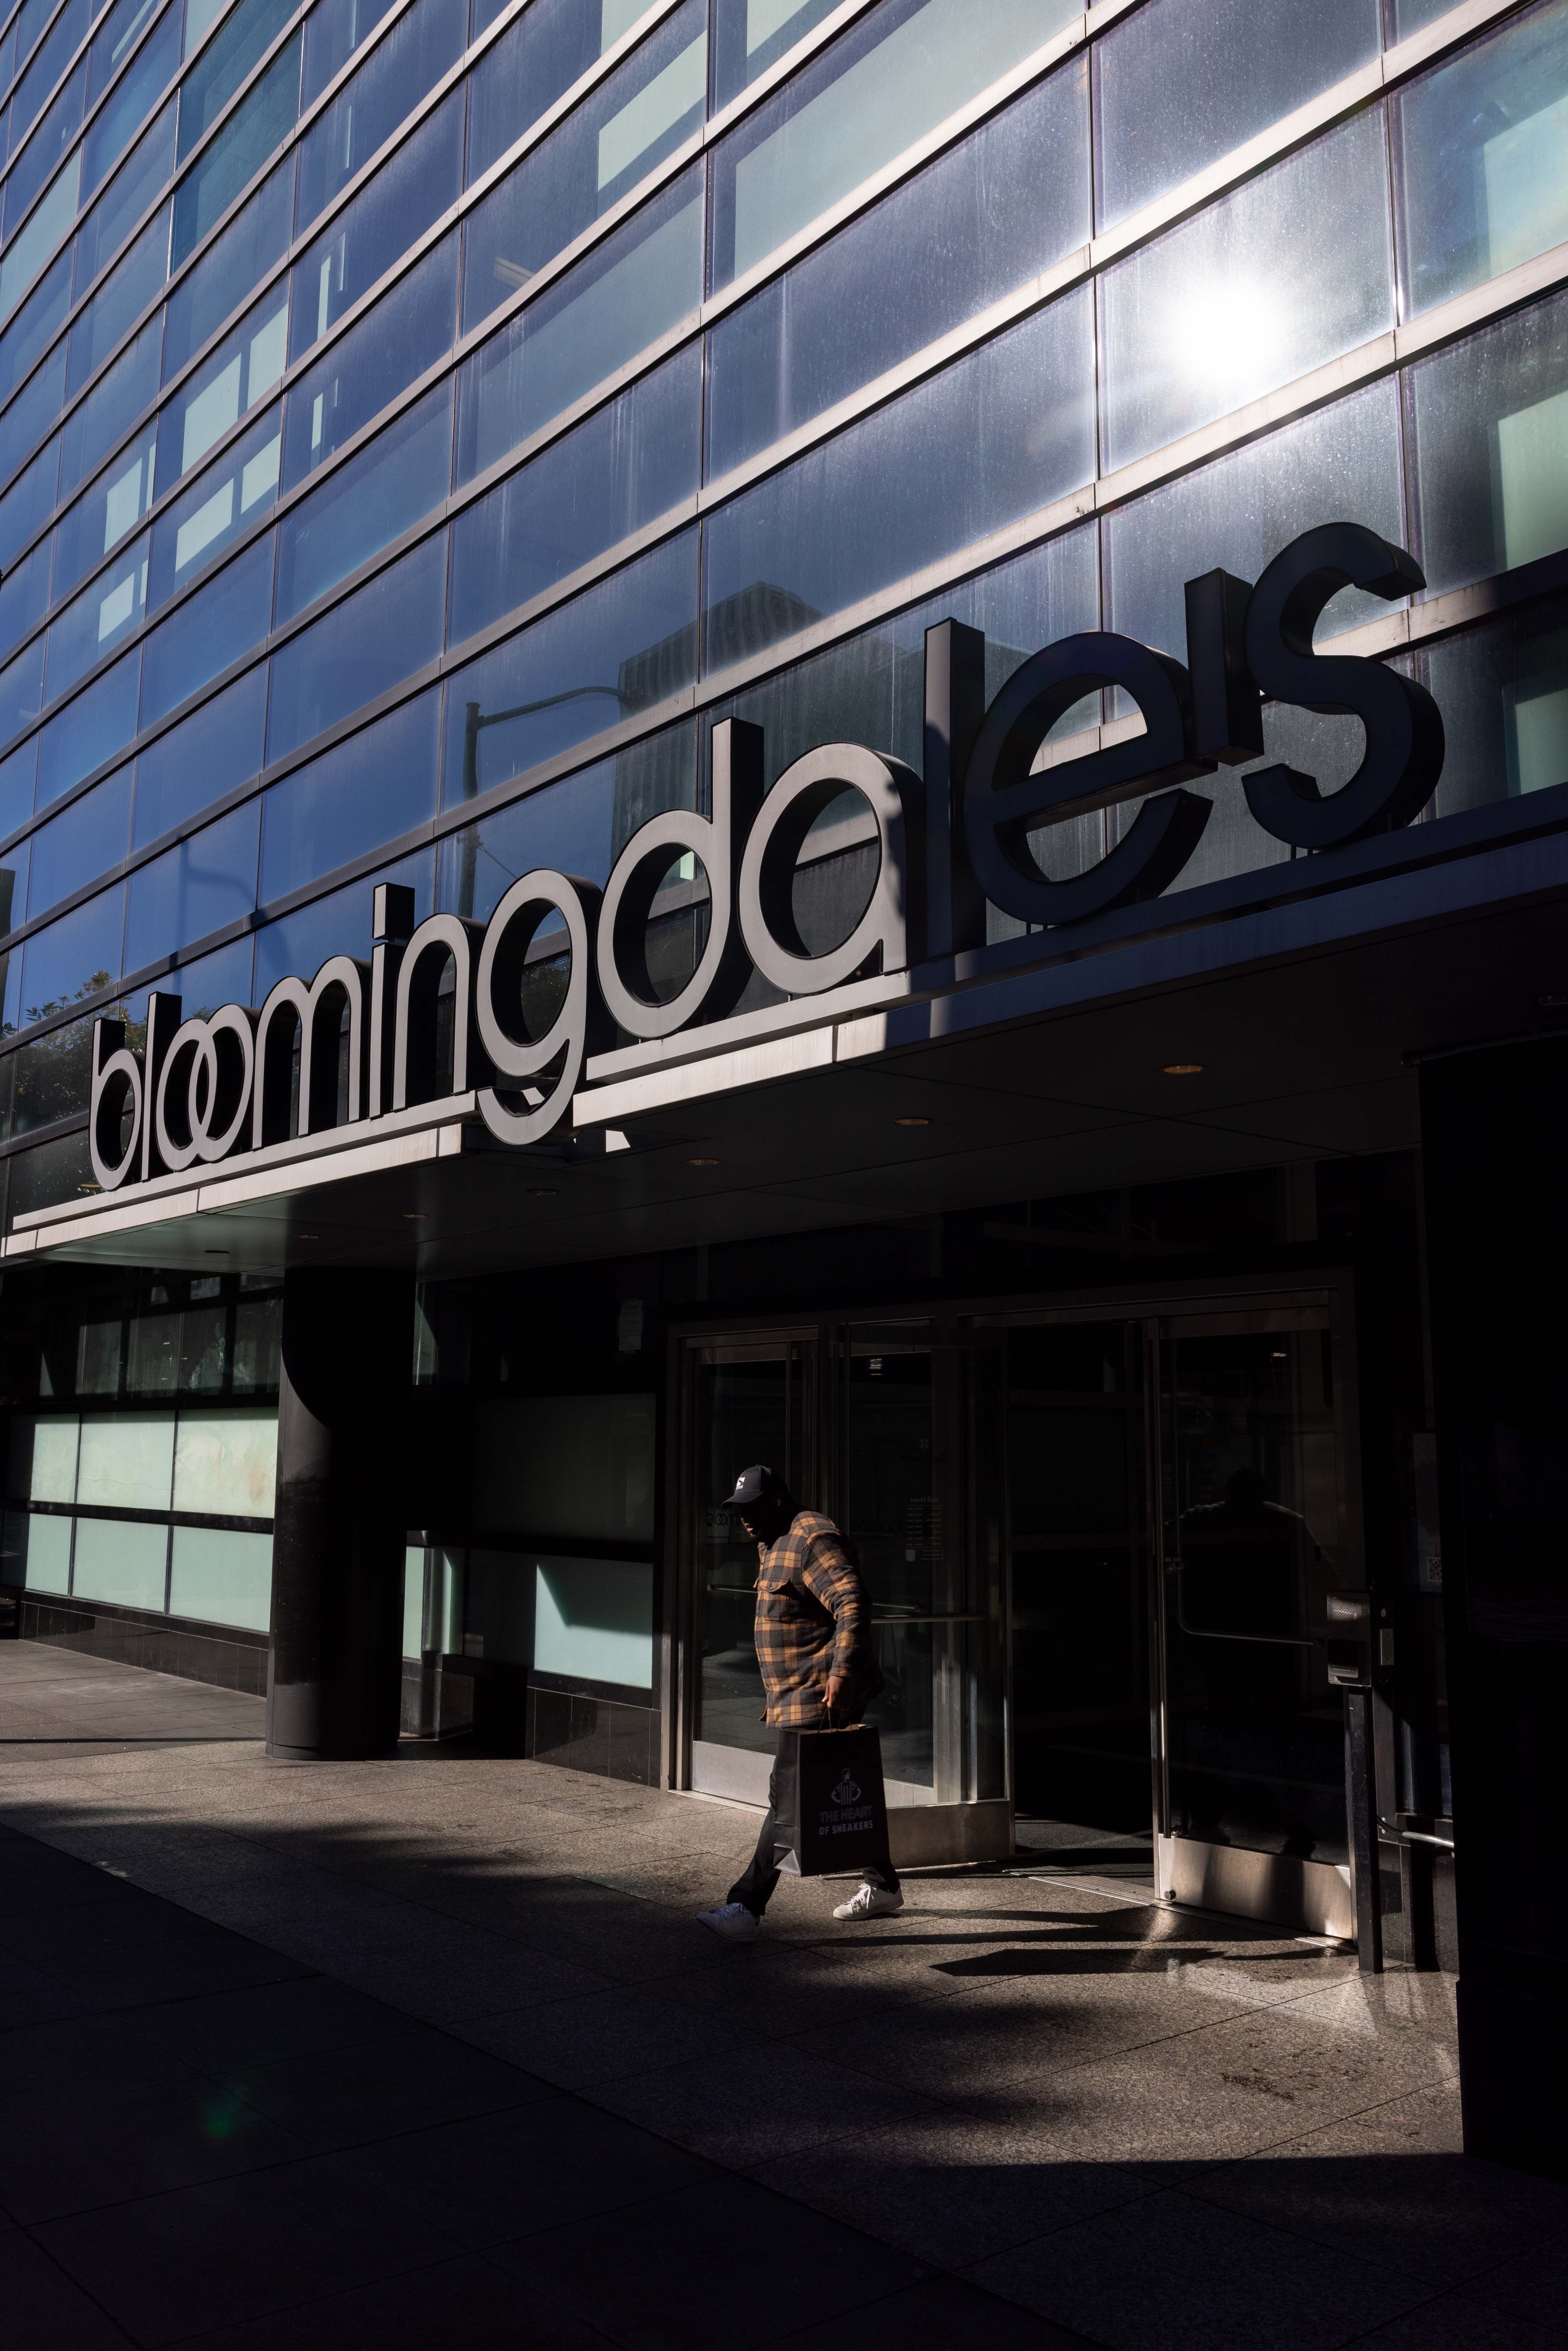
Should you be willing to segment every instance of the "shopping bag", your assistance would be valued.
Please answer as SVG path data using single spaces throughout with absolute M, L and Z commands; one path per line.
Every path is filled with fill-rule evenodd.
M 774 1771 L 775 1865 L 781 1871 L 805 1877 L 859 1870 L 885 1851 L 887 1826 L 879 1732 L 860 1723 L 845 1729 L 786 1733 Z

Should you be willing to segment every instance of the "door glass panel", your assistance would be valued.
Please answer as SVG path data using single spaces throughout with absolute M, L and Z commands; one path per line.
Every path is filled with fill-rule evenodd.
M 1360 1581 L 1347 1546 L 1343 1460 L 1336 1423 L 1333 1343 L 1326 1308 L 1295 1310 L 1267 1318 L 1279 1328 L 1169 1325 L 1164 1348 L 1163 1488 L 1169 1827 L 1176 1835 L 1331 1864 L 1346 1862 L 1342 1700 L 1326 1680 L 1326 1591 Z
M 943 1610 L 953 1530 L 935 1455 L 933 1354 L 929 1345 L 912 1343 L 907 1336 L 855 1335 L 849 1353 L 845 1527 L 856 1546 L 873 1606 L 877 1656 L 886 1685 L 866 1717 L 879 1727 L 890 1801 L 897 1802 L 901 1787 L 917 1801 L 934 1790 L 933 1612 Z
M 693 1554 L 696 1562 L 699 1660 L 693 1729 L 697 1740 L 755 1751 L 772 1751 L 775 1735 L 763 1722 L 764 1697 L 754 1642 L 757 1553 L 737 1517 L 721 1508 L 744 1467 L 761 1461 L 776 1468 L 795 1489 L 802 1479 L 803 1384 L 808 1350 L 799 1344 L 772 1351 L 705 1351 L 695 1366 Z

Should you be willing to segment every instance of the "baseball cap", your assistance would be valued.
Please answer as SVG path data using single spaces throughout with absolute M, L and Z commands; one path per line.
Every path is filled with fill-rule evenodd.
M 774 1469 L 765 1464 L 755 1464 L 743 1470 L 738 1477 L 735 1487 L 723 1507 L 744 1511 L 764 1499 L 789 1500 L 790 1497 L 786 1483 Z

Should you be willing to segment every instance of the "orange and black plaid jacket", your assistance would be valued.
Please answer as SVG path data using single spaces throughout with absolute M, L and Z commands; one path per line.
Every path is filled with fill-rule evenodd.
M 823 1699 L 830 1674 L 846 1677 L 853 1702 L 835 1719 L 855 1719 L 883 1683 L 873 1652 L 870 1600 L 836 1526 L 823 1514 L 801 1510 L 786 1533 L 769 1547 L 759 1542 L 755 1639 L 767 1701 L 764 1720 L 779 1729 L 815 1729 L 824 1727 Z

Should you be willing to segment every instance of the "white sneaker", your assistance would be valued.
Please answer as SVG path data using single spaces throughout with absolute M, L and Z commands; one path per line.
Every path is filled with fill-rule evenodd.
M 742 1904 L 732 1901 L 698 1914 L 698 1920 L 723 1939 L 737 1943 L 750 1943 L 756 1939 L 760 1923 L 758 1917 Z
M 900 1912 L 904 1906 L 901 1892 L 889 1892 L 863 1882 L 857 1891 L 850 1899 L 835 1907 L 831 1916 L 837 1920 L 852 1921 L 894 1915 Z

